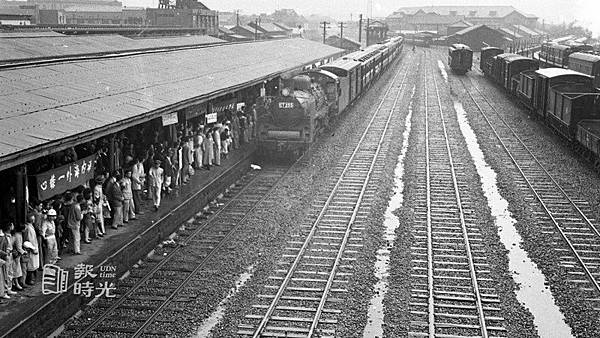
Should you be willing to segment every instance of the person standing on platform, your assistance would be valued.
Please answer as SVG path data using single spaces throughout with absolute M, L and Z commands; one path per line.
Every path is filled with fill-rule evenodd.
M 190 157 L 190 150 L 189 146 L 188 139 L 187 137 L 184 137 L 182 141 L 182 183 L 186 185 L 189 181 L 189 168 L 191 164 Z
M 6 281 L 8 278 L 8 268 L 6 263 L 10 254 L 8 250 L 9 241 L 5 233 L 8 228 L 7 224 L 2 224 L 0 227 L 0 257 L 5 263 L 0 265 L 0 298 L 8 299 L 12 298 L 8 294 L 14 294 L 14 292 L 8 289 L 7 290 Z
M 57 241 L 55 235 L 56 230 L 54 222 L 57 216 L 57 212 L 53 209 L 49 209 L 47 212 L 47 216 L 42 225 L 42 233 L 43 237 L 47 244 L 48 253 L 47 258 L 48 263 L 55 264 L 57 260 L 61 260 L 58 256 L 58 246 Z M 72 196 L 69 192 L 70 201 L 68 200 L 72 206 L 73 205 Z M 79 238 L 79 229 L 77 229 L 77 238 Z M 73 238 L 74 243 L 76 238 Z
M 26 272 L 26 267 L 23 262 L 23 258 L 27 252 L 23 248 L 23 227 L 24 226 L 20 225 L 14 229 L 12 237 L 13 241 L 13 250 L 14 254 L 13 267 L 13 288 L 18 291 L 22 290 L 26 287 L 24 281 L 24 276 Z
M 70 205 L 68 210 L 67 217 L 67 224 L 71 231 L 72 235 L 72 244 L 73 252 L 76 256 L 81 254 L 80 244 L 81 242 L 81 237 L 80 233 L 81 227 L 81 221 L 83 218 L 83 214 L 81 208 L 81 203 L 83 200 L 83 195 L 77 195 L 76 202 L 73 202 L 73 195 L 69 196 Z
M 94 212 L 96 219 L 96 233 L 98 237 L 103 237 L 105 233 L 104 218 L 105 213 L 104 208 L 109 208 L 108 207 L 105 195 L 104 195 L 102 186 L 105 180 L 103 175 L 98 175 L 95 180 L 95 185 L 93 190 L 92 199 Z
M 161 161 L 156 159 L 153 166 L 150 168 L 148 176 L 149 180 L 149 185 L 151 190 L 154 207 L 155 211 L 159 210 L 161 199 L 161 191 L 163 183 L 163 174 L 164 170 L 160 167 Z
M 247 126 L 247 120 L 246 116 L 244 112 L 240 110 L 239 112 L 239 116 L 240 134 L 240 139 L 239 144 L 248 143 Z
M 205 131 L 205 135 L 203 143 L 203 150 L 204 154 L 203 163 L 206 169 L 209 170 L 213 162 L 213 143 L 212 136 L 210 132 L 210 129 L 207 127 Z
M 38 243 L 37 234 L 33 224 L 35 221 L 35 215 L 29 213 L 25 224 L 25 228 L 23 233 L 24 237 L 24 242 L 23 246 L 28 252 L 28 258 L 26 266 L 26 277 L 25 284 L 30 285 L 34 285 L 35 283 L 37 271 L 40 267 L 39 258 Z
M 44 264 L 46 257 L 47 252 L 46 251 L 45 244 L 43 240 L 42 231 L 42 223 L 46 216 L 43 209 L 43 203 L 40 201 L 36 202 L 33 214 L 35 218 L 32 224 L 33 224 L 36 234 L 37 238 L 36 242 L 38 247 L 38 254 L 35 256 L 38 260 L 38 269 L 41 269 Z
M 133 199 L 132 180 L 131 181 L 132 173 L 132 169 L 126 169 L 124 177 L 121 179 L 120 184 L 123 195 L 123 222 L 128 223 L 130 219 L 135 220 L 136 219 L 135 210 L 135 204 Z
M 251 117 L 254 125 L 252 135 L 253 138 L 257 138 L 258 130 L 258 122 L 257 115 L 256 104 L 253 104 L 252 106 L 251 113 Z
M 179 162 L 178 150 L 177 147 L 172 147 L 174 148 L 170 148 L 171 152 L 171 159 L 173 168 L 172 179 L 171 188 L 173 189 L 177 189 L 179 184 L 180 165 Z
M 140 209 L 141 205 L 142 193 L 144 185 L 145 177 L 146 177 L 143 162 L 144 158 L 139 155 L 135 163 L 132 167 L 131 172 L 132 189 L 134 210 L 135 214 L 142 214 Z
M 199 169 L 198 170 L 202 168 L 203 156 L 203 150 L 202 145 L 204 136 L 202 130 L 203 132 L 204 126 L 200 125 L 196 131 L 194 135 L 194 165 L 195 169 Z
M 91 190 L 87 187 L 82 194 L 77 196 L 77 200 L 82 214 L 82 220 L 80 221 L 81 231 L 83 234 L 83 241 L 87 244 L 91 243 L 90 234 L 95 237 L 95 233 L 96 229 L 95 224 L 95 216 L 92 209 Z
M 10 222 L 3 225 L 2 229 L 7 243 L 6 249 L 1 249 L 9 255 L 4 259 L 5 263 L 4 265 L 6 274 L 5 276 L 4 285 L 6 289 L 8 294 L 12 295 L 16 294 L 15 290 L 12 290 L 13 286 L 14 270 L 13 272 L 14 255 L 13 257 L 14 242 L 12 236 L 13 231 L 15 226 Z
M 232 114 L 231 127 L 232 127 L 230 131 L 231 133 L 232 139 L 233 149 L 238 149 L 240 145 L 240 141 L 239 137 L 240 133 L 240 127 L 238 115 L 239 114 L 236 113 Z
M 121 176 L 119 172 L 115 171 L 109 180 L 107 188 L 107 197 L 110 207 L 112 211 L 112 224 L 111 228 L 116 229 L 120 226 L 123 226 L 123 196 L 121 188 L 119 183 Z
M 229 141 L 229 128 L 226 124 L 225 126 L 223 126 L 220 133 L 221 141 L 221 152 L 223 156 L 224 159 L 226 159 L 228 155 Z
M 221 142 L 220 129 L 222 125 L 223 124 L 217 123 L 213 129 L 211 137 L 213 138 L 213 147 L 214 159 L 214 163 L 217 167 L 221 165 Z
M 166 194 L 170 194 L 172 189 L 171 188 L 173 172 L 174 171 L 173 164 L 171 159 L 174 153 L 173 149 L 172 148 L 168 148 L 164 157 L 164 162 L 163 166 L 164 174 L 164 179 L 163 190 L 164 190 Z

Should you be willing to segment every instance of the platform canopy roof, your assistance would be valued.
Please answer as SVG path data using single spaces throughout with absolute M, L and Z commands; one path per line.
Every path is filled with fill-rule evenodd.
M 60 62 L 34 66 L 0 69 L 0 171 L 28 161 L 138 124 L 176 110 L 214 98 L 300 68 L 342 54 L 340 49 L 303 39 L 288 39 L 236 44 L 219 45 L 174 51 L 156 52 L 135 55 L 97 58 L 72 62 Z
M 194 35 L 190 36 L 133 39 L 119 35 L 105 35 L 65 36 L 61 34 L 54 36 L 12 38 L 8 35 L 0 36 L 0 64 L 47 58 L 57 58 L 88 54 L 101 54 L 168 47 L 201 45 L 221 43 L 225 41 L 209 36 Z

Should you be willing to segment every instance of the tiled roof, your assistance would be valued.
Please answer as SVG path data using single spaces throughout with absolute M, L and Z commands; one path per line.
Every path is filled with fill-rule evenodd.
M 50 153 L 62 150 L 66 141 L 78 139 L 80 143 L 135 125 L 144 120 L 157 117 L 186 102 L 196 102 L 225 94 L 233 88 L 245 86 L 341 53 L 340 49 L 303 39 L 287 39 L 238 44 L 231 44 L 183 50 L 61 63 L 27 67 L 0 69 L 0 170 L 21 164 L 37 157 L 40 152 Z

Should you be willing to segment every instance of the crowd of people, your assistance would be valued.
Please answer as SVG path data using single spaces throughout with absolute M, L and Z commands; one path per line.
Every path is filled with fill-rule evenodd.
M 65 253 L 81 255 L 81 242 L 88 243 L 95 239 L 103 239 L 108 227 L 116 229 L 136 220 L 138 215 L 143 214 L 143 199 L 151 200 L 154 211 L 159 210 L 162 197 L 188 183 L 192 177 L 202 170 L 209 170 L 213 166 L 221 166 L 221 158 L 227 158 L 229 153 L 244 143 L 250 143 L 256 136 L 256 112 L 253 108 L 246 112 L 225 112 L 223 121 L 209 126 L 201 124 L 190 124 L 179 130 L 176 142 L 169 141 L 158 132 L 154 132 L 154 139 L 148 143 L 147 149 L 142 149 L 132 141 L 135 137 L 120 136 L 116 140 L 119 152 L 115 157 L 118 169 L 111 172 L 107 170 L 110 161 L 105 144 L 94 145 L 91 149 L 98 149 L 96 176 L 89 184 L 64 193 L 49 201 L 36 201 L 32 203 L 24 225 L 4 224 L 0 229 L 0 298 L 9 299 L 11 295 L 35 284 L 38 272 L 46 263 L 56 264 Z M 60 157 L 77 158 L 75 149 L 69 149 Z

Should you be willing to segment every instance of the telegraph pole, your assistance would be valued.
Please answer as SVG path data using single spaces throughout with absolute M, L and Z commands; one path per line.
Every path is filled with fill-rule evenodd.
M 256 18 L 255 21 L 255 40 L 258 40 L 258 18 Z
M 361 43 L 362 37 L 362 27 L 363 15 L 361 14 L 359 14 L 359 33 L 358 42 Z
M 236 10 L 236 25 L 239 26 L 239 10 Z
M 343 49 L 343 33 L 344 27 L 344 23 L 343 21 L 339 23 L 340 29 L 340 48 Z
M 368 48 L 369 44 L 369 30 L 370 22 L 370 18 L 367 18 L 366 36 L 366 45 Z
M 321 22 L 321 23 L 323 30 L 323 44 L 325 44 L 326 36 L 327 25 L 331 23 L 325 21 Z

